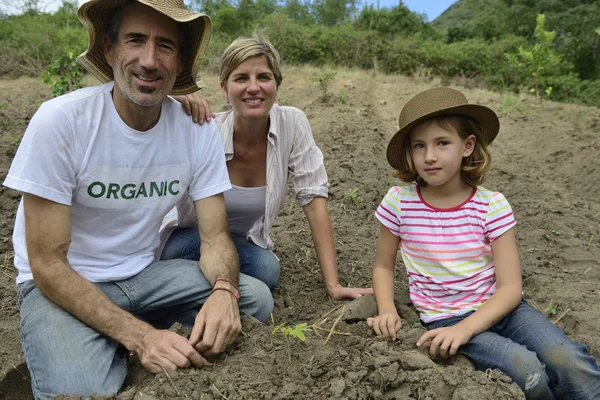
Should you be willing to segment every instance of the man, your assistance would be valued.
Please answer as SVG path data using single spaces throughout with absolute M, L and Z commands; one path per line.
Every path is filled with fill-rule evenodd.
M 89 49 L 78 58 L 82 65 L 105 84 L 76 91 L 44 103 L 31 120 L 4 184 L 24 193 L 17 215 L 13 237 L 24 354 L 30 371 L 34 397 L 43 400 L 59 394 L 107 394 L 119 392 L 127 373 L 126 351 L 135 352 L 147 369 L 154 373 L 205 364 L 204 356 L 217 354 L 235 339 L 240 330 L 240 311 L 265 322 L 273 308 L 272 298 L 266 284 L 240 274 L 236 254 L 227 231 L 222 191 L 231 188 L 216 123 L 196 125 L 167 93 L 184 94 L 198 90 L 195 80 L 210 34 L 210 18 L 186 11 L 182 0 L 92 0 L 79 8 L 78 15 L 89 34 Z M 186 194 L 194 201 L 202 245 L 200 263 L 185 260 L 155 261 L 160 222 L 170 209 Z M 175 321 L 194 326 L 189 340 L 166 329 Z

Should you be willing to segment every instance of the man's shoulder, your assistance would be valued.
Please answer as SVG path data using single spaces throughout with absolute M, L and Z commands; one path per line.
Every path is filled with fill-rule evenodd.
M 89 107 L 94 101 L 103 100 L 102 95 L 106 92 L 111 90 L 109 84 L 103 84 L 79 89 L 61 96 L 56 97 L 43 103 L 39 110 L 46 113 L 54 113 L 61 111 L 65 113 L 74 112 L 81 112 L 81 108 Z

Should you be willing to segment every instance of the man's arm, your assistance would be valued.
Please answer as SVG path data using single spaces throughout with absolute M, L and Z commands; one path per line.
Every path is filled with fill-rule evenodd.
M 100 290 L 93 284 L 76 273 L 68 263 L 67 254 L 71 239 L 71 218 L 70 207 L 30 194 L 24 194 L 24 206 L 28 255 L 30 265 L 36 285 L 45 296 L 87 325 L 123 344 L 129 350 L 138 353 L 142 364 L 153 373 L 162 373 L 162 368 L 173 369 L 180 367 L 187 367 L 191 363 L 199 367 L 204 364 L 204 360 L 187 342 L 184 338 L 172 332 L 157 330 L 118 307 Z
M 236 250 L 231 240 L 227 227 L 226 213 L 223 195 L 219 194 L 194 202 L 201 242 L 199 266 L 205 277 L 214 288 L 210 295 L 202 307 L 196 319 L 189 341 L 202 355 L 213 355 L 222 352 L 226 346 L 233 342 L 241 330 L 240 314 L 237 299 L 240 294 L 238 286 L 239 278 L 239 264 Z

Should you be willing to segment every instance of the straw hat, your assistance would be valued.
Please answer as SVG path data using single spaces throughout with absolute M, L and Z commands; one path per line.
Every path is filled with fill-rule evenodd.
M 469 104 L 464 94 L 459 91 L 445 87 L 441 87 L 427 90 L 418 94 L 409 100 L 403 108 L 399 117 L 399 130 L 392 138 L 387 148 L 387 161 L 395 169 L 401 169 L 405 160 L 405 150 L 404 145 L 405 137 L 411 129 L 421 122 L 431 117 L 445 115 L 463 115 L 478 121 L 482 129 L 484 140 L 489 144 L 494 140 L 499 131 L 499 119 L 493 110 L 481 105 Z
M 187 35 L 190 51 L 183 69 L 177 78 L 171 94 L 178 95 L 191 93 L 198 90 L 196 79 L 199 70 L 201 57 L 208 47 L 211 31 L 211 20 L 207 15 L 191 12 L 185 9 L 183 0 L 134 0 L 149 7 L 182 24 Z M 83 4 L 78 10 L 77 15 L 81 22 L 88 32 L 89 38 L 88 49 L 77 58 L 78 62 L 89 72 L 102 82 L 108 82 L 114 80 L 112 67 L 108 64 L 104 56 L 102 41 L 110 18 L 116 8 L 125 4 L 129 0 L 92 0 Z

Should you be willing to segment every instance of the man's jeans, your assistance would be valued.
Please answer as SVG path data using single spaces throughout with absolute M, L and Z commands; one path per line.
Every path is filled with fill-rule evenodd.
M 589 400 L 600 399 L 600 369 L 594 357 L 590 356 L 585 345 L 573 343 L 562 330 L 554 325 L 537 310 L 523 300 L 516 309 L 488 330 L 473 337 L 467 344 L 460 347 L 458 353 L 463 354 L 473 361 L 477 368 L 484 371 L 490 368 L 501 370 L 523 389 L 527 399 L 551 400 L 556 398 Z M 427 324 L 428 330 L 455 325 L 471 314 L 444 319 Z
M 232 235 L 232 240 L 237 250 L 240 267 L 240 272 L 258 279 L 265 283 L 271 291 L 274 291 L 279 281 L 280 273 L 280 265 L 279 261 L 272 251 L 260 247 L 248 240 L 244 236 L 236 235 Z M 199 232 L 197 226 L 181 228 L 176 229 L 169 238 L 165 246 L 161 255 L 161 260 L 174 259 L 179 258 L 190 260 L 198 260 L 200 255 L 200 243 Z
M 123 349 L 117 342 L 95 331 L 45 297 L 31 279 L 18 285 L 18 299 L 21 317 L 21 340 L 27 364 L 31 375 L 32 389 L 36 399 L 48 399 L 59 394 L 80 394 L 85 398 L 94 393 L 105 395 L 119 391 L 126 377 L 127 365 Z M 176 322 L 192 327 L 196 315 L 210 294 L 212 288 L 201 272 L 197 261 L 181 260 L 155 262 L 136 275 L 126 280 L 94 284 L 101 290 L 118 306 L 158 328 L 166 329 Z M 251 315 L 263 322 L 267 321 L 273 309 L 273 300 L 270 292 L 265 284 L 254 278 L 240 274 L 240 294 L 239 306 L 241 315 Z

